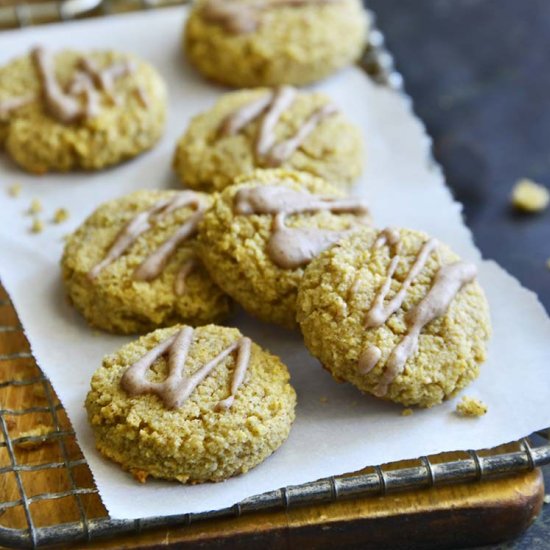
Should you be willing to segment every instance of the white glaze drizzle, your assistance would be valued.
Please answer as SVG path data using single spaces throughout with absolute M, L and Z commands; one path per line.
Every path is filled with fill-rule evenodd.
M 190 327 L 184 327 L 179 332 L 160 343 L 149 351 L 125 371 L 121 379 L 121 386 L 129 395 L 133 396 L 150 393 L 157 395 L 167 409 L 175 409 L 181 407 L 200 383 L 207 377 L 218 364 L 235 351 L 238 353 L 232 379 L 230 396 L 218 403 L 217 409 L 229 409 L 233 403 L 237 392 L 243 381 L 250 362 L 251 342 L 250 338 L 242 337 L 227 347 L 214 358 L 188 377 L 184 371 L 187 358 L 193 339 L 194 330 Z M 168 352 L 168 377 L 162 382 L 152 382 L 147 379 L 146 374 L 156 360 Z
M 390 246 L 397 246 L 400 242 L 400 235 L 398 230 L 393 228 L 388 227 L 388 228 L 383 229 L 372 247 L 375 249 L 382 247 L 384 244 L 388 244 Z
M 268 254 L 274 263 L 284 269 L 296 269 L 307 264 L 322 252 L 338 242 L 351 233 L 352 230 L 335 231 L 316 228 L 288 228 L 285 224 L 286 213 L 280 213 L 275 216 L 272 232 L 267 247 Z
M 201 13 L 203 17 L 207 22 L 221 26 L 227 32 L 233 34 L 244 34 L 253 32 L 259 27 L 259 15 L 265 2 L 261 0 L 252 5 L 234 3 L 227 0 L 207 0 L 203 5 Z
M 14 111 L 29 104 L 34 101 L 35 97 L 34 95 L 24 95 L 24 96 L 4 98 L 5 99 L 0 99 L 0 119 L 4 118 Z
M 118 104 L 119 100 L 115 95 L 115 86 L 116 80 L 134 73 L 136 69 L 135 63 L 129 60 L 119 60 L 104 68 L 100 68 L 95 60 L 88 56 L 83 56 L 79 63 L 82 69 L 91 76 L 96 86 L 104 92 L 114 104 Z
M 267 166 L 274 167 L 280 166 L 286 159 L 290 158 L 316 128 L 320 124 L 326 119 L 338 113 L 338 110 L 334 104 L 329 103 L 324 105 L 313 112 L 308 119 L 304 122 L 293 136 L 272 146 L 270 150 L 265 155 L 265 163 Z
M 151 107 L 151 101 L 148 93 L 145 88 L 144 84 L 139 84 L 135 87 L 134 92 L 140 103 L 143 108 L 147 110 Z
M 218 129 L 218 136 L 223 137 L 235 135 L 252 122 L 263 115 L 258 131 L 254 149 L 255 154 L 259 162 L 272 167 L 279 166 L 291 157 L 317 127 L 326 119 L 339 113 L 337 107 L 331 103 L 326 104 L 316 109 L 299 127 L 293 136 L 276 144 L 275 129 L 282 115 L 289 109 L 296 98 L 298 93 L 296 89 L 290 86 L 282 86 L 247 103 L 224 118 Z
M 270 104 L 273 98 L 274 93 L 270 91 L 240 108 L 236 111 L 228 115 L 222 122 L 217 133 L 222 137 L 229 136 L 237 134 L 239 132 L 251 122 L 260 116 Z
M 475 279 L 477 272 L 475 265 L 461 261 L 441 267 L 435 276 L 432 286 L 424 298 L 405 315 L 405 322 L 407 326 L 407 332 L 390 354 L 380 381 L 374 391 L 375 395 L 380 396 L 386 395 L 390 384 L 403 370 L 408 359 L 416 350 L 420 334 L 423 328 L 429 323 L 445 314 L 454 298 L 463 286 L 471 282 Z
M 135 71 L 135 64 L 129 60 L 118 61 L 106 67 L 99 69 L 95 61 L 88 57 L 82 57 L 78 63 L 78 70 L 69 84 L 67 92 L 64 91 L 57 80 L 53 57 L 45 48 L 37 47 L 32 52 L 32 57 L 35 63 L 43 88 L 43 92 L 47 110 L 55 118 L 59 121 L 66 124 L 75 123 L 97 116 L 101 111 L 100 98 L 97 93 L 97 89 L 103 90 L 113 102 L 117 102 L 114 93 L 116 80 L 130 74 Z M 84 104 L 79 100 L 79 95 L 84 95 Z
M 287 7 L 301 7 L 309 5 L 316 5 L 339 3 L 343 0 L 258 0 L 252 3 L 246 4 L 234 2 L 230 0 L 207 0 L 202 7 L 202 15 L 207 22 L 219 25 L 226 31 L 233 34 L 244 34 L 253 32 L 257 30 L 261 22 L 261 17 L 262 13 L 269 10 Z
M 286 226 L 285 219 L 287 215 L 306 212 L 313 212 L 325 210 L 336 213 L 352 213 L 358 217 L 357 223 L 364 223 L 368 221 L 368 209 L 360 199 L 349 197 L 343 198 L 316 196 L 304 191 L 297 191 L 281 185 L 264 185 L 255 187 L 239 189 L 234 198 L 234 209 L 236 214 L 241 215 L 266 214 L 275 216 L 271 233 L 266 250 L 273 263 L 284 269 L 295 269 L 308 263 L 320 253 L 347 236 L 353 230 L 336 231 L 313 228 L 290 228 Z
M 380 359 L 382 354 L 381 349 L 374 345 L 371 345 L 363 352 L 359 358 L 358 365 L 358 369 L 360 374 L 366 375 L 376 366 Z
M 295 190 L 283 185 L 259 185 L 261 186 L 240 189 L 235 195 L 234 204 L 234 212 L 240 215 L 263 214 L 276 214 L 283 212 L 288 215 L 305 212 L 312 212 L 326 210 L 336 213 L 351 213 L 363 218 L 368 218 L 369 211 L 365 203 L 360 199 L 353 197 L 341 197 L 315 195 L 303 190 Z
M 384 304 L 384 301 L 389 291 L 393 276 L 401 259 L 400 255 L 395 255 L 390 262 L 386 277 L 375 298 L 371 307 L 367 313 L 365 324 L 366 328 L 373 328 L 382 325 L 396 311 L 400 308 L 405 298 L 407 292 L 411 284 L 420 273 L 424 267 L 430 254 L 436 249 L 439 243 L 434 239 L 429 239 L 422 247 L 416 259 L 397 293 L 388 303 Z
M 83 118 L 87 119 L 95 117 L 100 114 L 101 110 L 100 96 L 94 86 L 93 78 L 87 73 L 80 71 L 78 71 L 74 76 L 67 88 L 68 93 L 73 97 L 84 96 Z
M 39 47 L 32 50 L 32 56 L 42 83 L 45 101 L 48 112 L 55 118 L 63 123 L 70 123 L 77 122 L 84 118 L 85 114 L 85 110 L 78 99 L 70 94 L 65 93 L 61 87 L 56 77 L 54 63 L 52 55 L 44 49 Z
M 180 296 L 185 293 L 186 285 L 186 279 L 189 274 L 197 268 L 198 262 L 196 258 L 191 258 L 184 263 L 179 270 L 176 275 L 174 282 L 174 291 L 176 296 Z
M 275 91 L 272 101 L 269 105 L 260 125 L 256 143 L 256 154 L 260 157 L 264 157 L 269 153 L 275 142 L 276 137 L 274 132 L 277 124 L 283 113 L 290 108 L 297 95 L 297 90 L 290 86 L 282 86 Z
M 238 353 L 237 362 L 233 374 L 230 393 L 229 397 L 219 402 L 216 408 L 218 410 L 226 410 L 230 408 L 234 402 L 238 390 L 244 381 L 245 376 L 249 365 L 251 352 L 251 347 L 252 341 L 248 338 L 244 337 L 239 340 L 238 347 L 239 351 Z
M 386 244 L 393 248 L 395 253 L 398 254 L 400 245 L 400 235 L 398 230 L 391 228 L 385 228 L 379 234 L 372 247 L 373 250 L 380 248 Z M 361 272 L 359 269 L 355 275 L 351 286 L 347 293 L 348 299 L 351 299 L 358 291 L 361 285 Z
M 183 191 L 171 198 L 158 201 L 144 211 L 139 213 L 126 224 L 118 234 L 103 260 L 102 260 L 91 269 L 88 275 L 90 279 L 94 279 L 109 265 L 122 256 L 129 247 L 133 245 L 140 235 L 149 230 L 154 222 L 160 220 L 176 210 L 188 206 L 193 207 L 197 210 L 191 216 L 178 230 L 175 235 L 171 237 L 155 251 L 136 269 L 138 280 L 149 280 L 154 277 L 153 272 L 158 274 L 170 256 L 176 249 L 179 244 L 194 233 L 206 207 L 203 196 L 191 191 Z
M 145 259 L 142 263 L 135 271 L 133 275 L 134 279 L 138 281 L 151 281 L 160 275 L 170 257 L 174 254 L 180 244 L 192 236 L 196 234 L 199 223 L 204 215 L 204 211 L 201 207 L 201 202 L 195 202 L 197 211 L 191 215 L 187 221 L 177 229 L 176 233 L 170 237 Z

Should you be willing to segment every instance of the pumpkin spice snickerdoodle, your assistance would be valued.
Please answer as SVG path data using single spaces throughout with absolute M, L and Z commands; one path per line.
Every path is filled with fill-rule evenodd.
M 86 401 L 88 416 L 100 452 L 116 462 L 143 482 L 150 476 L 187 483 L 219 481 L 244 473 L 259 464 L 280 447 L 287 438 L 295 415 L 296 394 L 289 382 L 289 371 L 280 360 L 241 335 L 237 329 L 208 325 L 195 329 L 179 326 L 157 330 L 127 345 L 104 359 L 103 364 L 94 374 Z
M 0 144 L 20 167 L 31 173 L 40 174 L 52 171 L 96 170 L 117 164 L 150 149 L 161 137 L 166 116 L 166 92 L 164 84 L 157 72 L 148 64 L 132 56 L 111 51 L 92 51 L 87 53 L 65 50 L 55 54 L 39 46 L 25 56 L 15 59 L 0 69 Z
M 224 95 L 211 109 L 195 117 L 178 143 L 173 160 L 173 166 L 181 181 L 187 186 L 204 191 L 219 191 L 226 187 L 239 175 L 249 173 L 257 168 L 287 168 L 303 171 L 324 178 L 335 186 L 348 187 L 361 173 L 363 161 L 363 140 L 360 130 L 347 120 L 330 98 L 320 93 L 300 92 L 291 87 L 286 86 L 276 89 L 243 90 Z
M 282 84 L 305 85 L 324 78 L 359 59 L 366 43 L 367 17 L 360 0 L 200 0 L 196 4 L 187 21 L 183 39 L 185 51 L 190 62 L 207 78 L 236 87 L 274 86 Z
M 279 169 L 275 170 L 260 170 L 238 178 L 235 184 L 225 189 L 215 200 L 213 207 L 205 215 L 199 227 L 199 254 L 214 281 L 246 310 L 261 319 L 291 328 L 295 327 L 295 305 L 297 288 L 305 267 L 316 255 L 333 245 L 353 231 L 368 224 L 370 220 L 365 203 L 357 198 L 347 197 L 324 181 L 304 173 Z
M 487 344 L 491 331 L 488 305 L 483 291 L 476 280 L 476 266 L 462 260 L 446 246 L 420 232 L 404 229 L 387 229 L 379 232 L 372 231 L 356 233 L 316 258 L 307 268 L 300 284 L 297 303 L 297 316 L 308 349 L 336 379 L 349 381 L 364 392 L 408 406 L 431 407 L 452 396 L 478 376 L 480 364 L 485 361 Z
M 191 191 L 176 192 L 147 190 L 137 192 L 101 205 L 68 239 L 62 260 L 63 279 L 70 299 L 91 325 L 114 333 L 137 333 L 180 322 L 198 325 L 223 319 L 229 313 L 230 305 L 229 300 L 210 278 L 197 257 L 195 233 L 199 222 L 212 201 L 211 196 Z

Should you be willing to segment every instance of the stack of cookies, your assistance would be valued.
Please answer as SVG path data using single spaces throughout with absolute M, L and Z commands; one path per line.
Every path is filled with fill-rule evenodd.
M 490 334 L 489 310 L 473 264 L 461 260 L 449 247 L 423 233 L 404 228 L 377 228 L 364 201 L 347 193 L 364 168 L 364 146 L 361 133 L 326 95 L 295 88 L 318 80 L 357 60 L 364 46 L 367 26 L 360 0 L 199 0 L 192 8 L 183 36 L 188 60 L 207 78 L 244 89 L 223 95 L 211 109 L 194 117 L 175 146 L 172 165 L 183 190 L 141 190 L 100 205 L 67 240 L 62 260 L 63 281 L 70 300 L 92 327 L 118 334 L 143 335 L 106 358 L 93 376 L 86 406 L 99 450 L 143 482 L 149 476 L 191 483 L 222 480 L 245 472 L 263 461 L 287 439 L 295 414 L 296 397 L 286 365 L 234 328 L 219 326 L 237 304 L 257 319 L 302 332 L 306 346 L 337 381 L 349 381 L 365 394 L 409 406 L 431 407 L 456 394 L 478 375 Z M 19 166 L 33 173 L 102 168 L 124 161 L 154 146 L 161 135 L 166 115 L 166 92 L 161 77 L 144 61 L 112 52 L 52 52 L 38 48 L 0 70 L 0 142 Z

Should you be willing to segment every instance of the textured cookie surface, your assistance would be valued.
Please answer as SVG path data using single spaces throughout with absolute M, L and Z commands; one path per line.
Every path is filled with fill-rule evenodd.
M 191 63 L 208 78 L 236 87 L 272 86 L 282 84 L 304 85 L 326 77 L 338 69 L 352 63 L 360 57 L 364 46 L 367 26 L 366 18 L 360 0 L 306 1 L 293 6 L 279 0 L 260 2 L 253 0 L 203 0 L 193 9 L 187 22 L 184 37 L 184 48 Z M 222 16 L 230 3 L 237 6 L 236 18 Z M 246 22 L 240 29 L 236 29 L 234 22 Z M 250 9 L 251 5 L 264 5 L 261 9 Z M 247 26 L 246 32 L 239 32 Z
M 285 170 L 259 170 L 249 175 L 237 178 L 236 183 L 226 189 L 216 198 L 213 208 L 206 213 L 199 229 L 199 250 L 201 257 L 211 276 L 225 291 L 249 312 L 263 320 L 276 323 L 290 328 L 295 326 L 295 304 L 298 283 L 303 275 L 304 267 L 284 268 L 275 263 L 268 250 L 271 237 L 274 233 L 275 216 L 271 214 L 239 214 L 236 210 L 236 198 L 242 191 L 271 186 L 279 186 L 284 190 L 303 192 L 340 199 L 344 196 L 336 189 L 325 182 L 308 174 Z M 292 230 L 306 230 L 334 232 L 353 230 L 368 221 L 352 213 L 337 213 L 326 210 L 290 214 L 285 225 Z
M 63 102 L 74 108 L 74 104 L 82 108 L 82 116 L 69 117 L 65 120 L 55 114 L 46 99 L 46 87 L 34 53 L 16 59 L 0 69 L 0 143 L 17 164 L 29 172 L 40 174 L 51 171 L 96 170 L 119 163 L 135 156 L 152 147 L 161 136 L 166 116 L 166 93 L 164 84 L 157 72 L 148 64 L 134 57 L 110 51 L 94 51 L 86 54 L 67 50 L 55 54 L 42 50 L 51 66 L 54 79 L 64 97 Z M 97 72 L 84 72 L 83 59 L 92 64 Z M 20 101 L 22 106 L 13 108 Z M 75 89 L 69 93 L 72 85 Z
M 488 305 L 482 289 L 472 276 L 476 269 L 469 264 L 457 263 L 459 259 L 448 247 L 430 239 L 423 233 L 403 229 L 392 233 L 397 242 L 391 246 L 382 232 L 370 231 L 354 235 L 320 256 L 309 265 L 301 282 L 297 303 L 297 316 L 308 348 L 337 379 L 349 381 L 363 391 L 406 405 L 432 406 L 451 396 L 477 377 L 480 365 L 486 358 L 486 345 L 491 332 Z M 422 316 L 432 321 L 422 326 L 415 346 L 413 325 Z M 400 358 L 405 361 L 402 369 L 390 375 L 390 362 Z M 445 300 L 450 298 L 450 306 L 439 315 L 433 315 Z M 408 278 L 417 260 L 417 275 Z M 424 254 L 426 260 L 424 264 L 418 259 Z M 458 276 L 466 276 L 461 286 Z M 399 306 L 391 313 L 391 303 Z M 405 344 L 412 344 L 407 352 Z
M 177 480 L 183 483 L 198 483 L 208 481 L 220 481 L 245 472 L 263 461 L 287 439 L 294 417 L 296 395 L 289 382 L 289 372 L 280 360 L 252 343 L 247 370 L 243 381 L 235 394 L 235 399 L 229 408 L 220 408 L 218 404 L 229 396 L 237 358 L 233 352 L 218 364 L 178 408 L 168 408 L 157 395 L 149 393 L 130 395 L 120 383 L 128 368 L 159 343 L 178 333 L 181 327 L 176 326 L 151 333 L 107 356 L 92 378 L 90 391 L 85 403 L 98 449 L 106 456 L 120 464 L 143 482 L 148 476 Z M 189 378 L 220 353 L 242 337 L 237 329 L 208 325 L 194 330 L 183 374 Z M 149 381 L 162 383 L 168 375 L 169 368 L 167 356 L 160 356 L 147 374 Z
M 275 92 L 269 89 L 243 90 L 225 95 L 210 110 L 195 117 L 178 143 L 174 157 L 173 166 L 180 179 L 186 186 L 205 191 L 222 190 L 239 175 L 249 173 L 256 168 L 267 168 L 270 160 L 257 153 L 257 144 L 265 113 L 261 114 L 238 131 L 229 135 L 222 135 L 221 130 L 225 121 L 241 109 Z M 281 162 L 278 166 L 303 171 L 324 178 L 335 186 L 347 187 L 360 175 L 363 161 L 363 141 L 360 131 L 337 111 L 319 122 L 293 153 Z M 331 100 L 322 93 L 298 93 L 292 102 L 283 112 L 273 128 L 274 145 L 293 138 L 314 114 L 332 104 Z
M 69 296 L 76 308 L 80 310 L 91 325 L 116 333 L 137 333 L 179 322 L 194 324 L 204 324 L 224 318 L 229 311 L 229 300 L 213 282 L 196 256 L 196 239 L 193 235 L 179 244 L 158 275 L 150 280 L 136 280 L 136 269 L 196 213 L 192 205 L 185 206 L 153 220 L 149 229 L 145 231 L 117 258 L 99 272 L 96 277 L 91 277 L 92 270 L 104 260 L 123 229 L 140 214 L 162 201 L 169 201 L 183 194 L 178 192 L 146 190 L 136 192 L 122 198 L 111 201 L 100 206 L 67 241 L 62 261 L 63 279 Z M 182 290 L 178 292 L 178 276 L 186 265 L 189 270 L 182 279 Z M 209 195 L 197 194 L 207 207 L 213 201 Z

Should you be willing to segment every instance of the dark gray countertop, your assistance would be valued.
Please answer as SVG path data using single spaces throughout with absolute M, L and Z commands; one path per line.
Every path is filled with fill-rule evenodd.
M 446 173 L 447 180 L 455 195 L 464 205 L 465 217 L 484 256 L 496 260 L 539 296 L 546 308 L 550 312 L 550 270 L 545 265 L 550 256 L 550 210 L 538 215 L 521 215 L 511 210 L 509 196 L 517 178 L 529 177 L 550 187 L 550 0 L 368 0 L 368 4 L 376 13 L 379 26 L 385 35 L 389 49 L 394 54 L 397 68 L 404 76 L 406 91 L 412 96 L 416 112 L 424 121 L 434 141 L 434 153 Z M 520 539 L 500 548 L 534 550 L 550 548 L 550 505 L 546 505 L 540 518 Z M 550 489 L 550 467 L 545 470 L 546 485 Z

